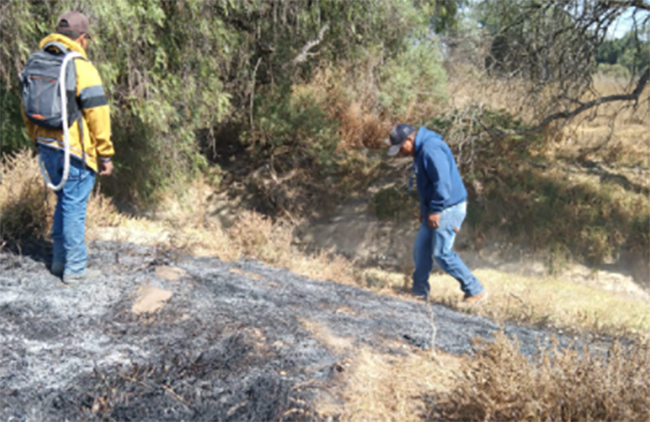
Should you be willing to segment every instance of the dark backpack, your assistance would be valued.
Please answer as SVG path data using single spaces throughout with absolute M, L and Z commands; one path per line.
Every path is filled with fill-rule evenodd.
M 59 85 L 60 72 L 65 57 L 69 54 L 82 57 L 79 53 L 69 51 L 63 44 L 56 42 L 50 42 L 37 52 L 30 56 L 25 67 L 22 72 L 20 82 L 23 105 L 26 116 L 32 122 L 41 127 L 49 129 L 63 129 L 61 103 L 61 97 Z M 82 114 L 76 98 L 76 72 L 74 60 L 69 60 L 66 66 L 66 78 L 65 85 L 67 101 L 67 127 L 71 126 Z

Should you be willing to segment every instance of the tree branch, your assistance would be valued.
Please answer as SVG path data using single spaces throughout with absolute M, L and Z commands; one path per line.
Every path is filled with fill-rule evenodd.
M 623 7 L 634 7 L 638 9 L 647 10 L 645 11 L 650 11 L 650 4 L 645 3 L 644 0 L 609 0 L 608 4 Z
M 500 131 L 500 137 L 512 135 L 531 134 L 537 133 L 545 128 L 554 121 L 562 119 L 567 120 L 572 118 L 587 110 L 602 104 L 618 101 L 637 101 L 646 86 L 650 78 L 650 69 L 647 69 L 640 78 L 633 92 L 629 94 L 620 94 L 601 97 L 583 104 L 571 111 L 566 111 L 555 113 L 546 117 L 536 126 L 531 129 L 520 131 Z
M 312 48 L 318 45 L 322 42 L 325 32 L 329 29 L 329 25 L 327 22 L 320 30 L 318 34 L 318 38 L 314 40 L 309 41 L 301 50 L 300 54 L 294 58 L 291 62 L 292 66 L 306 61 L 309 56 L 314 54 L 309 52 Z

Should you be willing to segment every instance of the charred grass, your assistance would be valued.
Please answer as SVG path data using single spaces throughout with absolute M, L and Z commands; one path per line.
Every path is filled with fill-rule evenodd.
M 317 338 L 332 351 L 346 350 L 352 357 L 348 363 L 342 362 L 338 386 L 310 404 L 297 392 L 277 378 L 260 376 L 250 382 L 242 394 L 241 405 L 220 409 L 218 415 L 201 406 L 202 400 L 210 400 L 210 391 L 197 391 L 192 385 L 204 378 L 206 371 L 226 377 L 232 367 L 209 368 L 211 360 L 202 355 L 170 355 L 154 364 L 123 368 L 112 374 L 98 372 L 81 382 L 87 387 L 82 415 L 122 420 L 146 412 L 184 415 L 189 407 L 205 410 L 204 416 L 227 419 L 246 414 L 265 419 L 301 419 L 334 417 L 343 420 L 523 420 L 559 419 L 648 420 L 649 359 L 648 346 L 640 345 L 623 347 L 615 343 L 607 352 L 552 350 L 532 360 L 521 355 L 517 344 L 503 336 L 481 345 L 472 359 L 441 355 L 434 360 L 429 352 L 406 349 L 402 353 L 386 354 L 365 350 L 352 350 L 349 341 L 332 335 L 317 325 L 305 325 Z M 235 260 L 248 256 L 314 278 L 372 287 L 379 291 L 402 290 L 405 276 L 396 274 L 386 281 L 380 272 L 361 272 L 349 261 L 325 252 L 313 255 L 302 254 L 291 245 L 291 225 L 276 224 L 257 213 L 243 211 L 229 230 L 212 226 L 197 212 L 191 213 L 180 227 L 121 217 L 102 199 L 95 199 L 90 209 L 98 223 L 156 234 L 168 233 L 156 240 L 164 248 Z M 647 316 L 628 302 L 614 302 L 580 291 L 563 292 L 569 301 L 552 295 L 559 290 L 551 283 L 512 278 L 504 282 L 512 295 L 493 293 L 493 299 L 480 313 L 498 319 L 537 323 L 559 318 L 551 325 L 568 327 L 581 326 L 598 330 L 634 333 L 634 329 L 647 330 Z M 24 227 L 32 227 L 35 234 L 45 235 L 55 200 L 43 201 L 46 194 L 32 157 L 25 154 L 9 159 L 3 168 L 3 177 L 2 198 L 3 221 L 20 221 L 2 226 L 4 239 L 23 239 Z M 255 358 L 242 337 L 232 338 L 228 350 L 246 349 L 237 355 L 241 362 Z M 480 275 L 492 292 L 497 292 L 502 274 Z M 611 312 L 592 311 L 599 323 L 590 318 L 594 302 Z M 443 297 L 438 301 L 455 306 L 450 285 L 448 300 Z M 58 406 L 70 406 L 63 395 L 58 400 Z M 154 397 L 162 407 L 148 409 Z M 631 315 L 632 320 L 617 320 L 622 315 Z M 635 326 L 634 318 L 641 318 L 642 324 Z M 119 227 L 113 227 L 119 240 Z M 528 291 L 517 292 L 517 286 Z M 544 303 L 553 307 L 540 308 Z

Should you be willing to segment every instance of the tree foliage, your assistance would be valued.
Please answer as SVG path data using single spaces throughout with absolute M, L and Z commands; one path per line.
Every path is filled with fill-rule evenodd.
M 412 77 L 401 85 L 391 64 L 402 55 L 419 54 L 413 44 L 431 37 L 428 32 L 429 16 L 435 8 L 436 0 L 368 0 L 351 2 L 335 0 L 177 0 L 114 0 L 110 1 L 62 0 L 55 2 L 36 0 L 8 0 L 0 5 L 0 29 L 2 36 L 0 55 L 0 87 L 2 98 L 2 151 L 7 152 L 29 143 L 22 133 L 22 122 L 16 112 L 18 103 L 17 74 L 42 37 L 51 32 L 60 13 L 70 9 L 81 10 L 89 16 L 95 39 L 90 48 L 90 58 L 98 67 L 111 103 L 118 170 L 113 189 L 131 193 L 132 198 L 147 199 L 159 188 L 204 166 L 206 162 L 196 146 L 196 134 L 201 131 L 213 145 L 216 132 L 227 122 L 253 130 L 269 118 L 261 114 L 270 101 L 284 101 L 279 107 L 291 107 L 291 86 L 309 81 L 319 63 L 352 70 L 372 58 L 380 63 L 371 70 L 376 90 L 383 82 L 388 87 L 415 91 L 413 84 L 429 81 L 444 82 L 440 69 L 424 69 L 417 78 Z M 439 66 L 435 44 L 428 43 L 431 59 L 425 65 Z M 398 92 L 382 96 L 385 107 L 401 107 L 393 101 Z M 382 73 L 382 63 L 389 63 L 389 71 Z
M 644 28 L 636 28 L 627 32 L 624 36 L 616 39 L 606 39 L 599 48 L 596 57 L 596 62 L 599 64 L 620 65 L 626 69 L 633 75 L 642 74 L 650 66 L 650 25 L 646 24 Z

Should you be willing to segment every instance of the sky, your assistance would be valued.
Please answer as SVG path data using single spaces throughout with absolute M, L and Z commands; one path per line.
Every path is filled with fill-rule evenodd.
M 621 15 L 617 20 L 609 29 L 607 37 L 611 39 L 615 39 L 623 37 L 632 27 L 634 24 L 633 12 L 634 8 L 629 8 L 626 12 Z M 637 14 L 637 24 L 641 24 L 642 20 L 647 16 L 647 12 L 643 11 L 643 12 Z
M 607 37 L 611 39 L 615 39 L 623 37 L 633 26 L 632 10 L 629 10 L 620 16 L 614 24 L 609 29 Z

